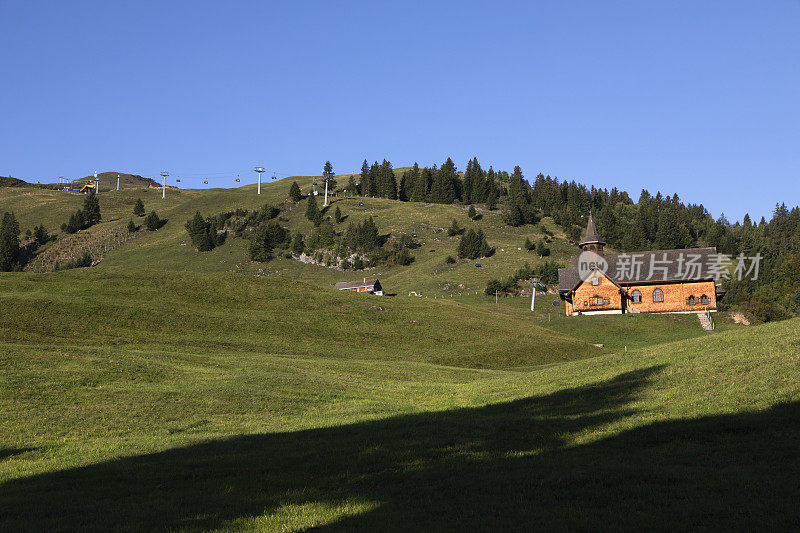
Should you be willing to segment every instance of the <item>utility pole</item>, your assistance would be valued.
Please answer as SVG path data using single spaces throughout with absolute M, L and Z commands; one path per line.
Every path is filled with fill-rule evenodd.
M 161 175 L 163 179 L 162 192 L 162 199 L 166 198 L 165 197 L 166 179 L 167 176 L 169 176 L 169 172 L 165 171 L 163 171 L 159 174 Z
M 120 174 L 118 174 L 117 177 L 117 186 L 116 190 L 119 191 L 120 187 Z
M 325 185 L 325 194 L 323 206 L 324 207 L 328 205 L 328 187 L 329 175 L 326 173 L 323 179 L 324 179 Z
M 98 194 L 99 194 L 99 181 L 97 176 L 97 172 L 95 169 L 94 174 L 95 193 Z
M 258 173 L 258 192 L 257 194 L 261 195 L 261 174 L 265 171 L 264 167 L 260 166 L 255 166 L 254 171 Z

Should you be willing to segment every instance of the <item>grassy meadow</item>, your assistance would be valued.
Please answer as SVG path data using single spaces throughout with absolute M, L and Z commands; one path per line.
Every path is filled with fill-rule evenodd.
M 265 530 L 269 531 L 336 530 L 798 529 L 800 516 L 795 503 L 800 477 L 797 441 L 800 429 L 800 331 L 797 319 L 762 326 L 736 327 L 721 320 L 718 334 L 703 333 L 694 315 L 562 317 L 552 295 L 539 295 L 534 313 L 527 298 L 490 298 L 481 294 L 486 281 L 541 259 L 519 249 L 526 238 L 540 238 L 539 227 L 505 228 L 494 211 L 471 223 L 460 207 L 362 199 L 336 199 L 348 221 L 373 215 L 382 233 L 415 232 L 422 243 L 411 265 L 353 274 L 281 258 L 264 264 L 247 261 L 244 240 L 231 238 L 221 247 L 202 255 L 192 249 L 182 224 L 198 209 L 205 215 L 285 201 L 292 178 L 268 184 L 259 198 L 253 188 L 167 191 L 129 189 L 99 194 L 105 225 L 126 225 L 137 196 L 169 223 L 111 252 L 95 267 L 41 274 L 0 273 L 0 530 Z M 54 231 L 83 198 L 55 191 L 10 188 L 0 191 L 0 211 L 14 210 L 24 230 L 41 223 Z M 498 253 L 485 260 L 444 265 L 458 242 L 442 231 L 455 216 L 463 226 L 481 226 Z M 333 282 L 377 274 L 393 298 L 332 292 Z M 284 205 L 285 223 L 294 230 L 309 231 L 304 202 Z M 561 261 L 573 251 L 554 227 L 553 257 Z M 308 192 L 312 178 L 296 178 Z

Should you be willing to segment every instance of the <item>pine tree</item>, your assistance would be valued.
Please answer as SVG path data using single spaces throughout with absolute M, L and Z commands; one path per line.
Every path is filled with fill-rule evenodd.
M 358 194 L 358 187 L 356 183 L 354 175 L 350 175 L 348 181 L 346 188 L 347 194 L 349 196 L 353 196 Z
M 299 202 L 303 197 L 302 193 L 297 182 L 293 182 L 290 188 L 289 195 L 290 199 L 295 202 Z
M 362 163 L 360 182 L 360 194 L 363 196 L 368 196 L 370 188 L 370 168 L 368 163 L 366 159 Z
M 378 169 L 378 194 L 380 197 L 392 199 L 397 199 L 397 182 L 390 162 L 384 159 Z
M 469 160 L 464 174 L 463 183 L 463 199 L 464 203 L 471 204 L 472 200 L 472 196 L 474 191 L 474 185 L 475 177 L 473 171 L 473 161 Z
M 543 240 L 539 240 L 536 245 L 536 253 L 541 257 L 545 257 L 550 255 L 550 250 L 545 244 Z
M 296 232 L 292 238 L 291 251 L 296 254 L 302 254 L 305 248 L 305 244 L 304 241 L 303 236 L 300 232 Z
M 50 236 L 47 230 L 43 225 L 39 225 L 34 228 L 33 237 L 35 246 L 38 248 L 50 240 Z
M 435 203 L 450 204 L 456 199 L 456 193 L 454 185 L 455 168 L 449 157 L 447 161 L 441 168 L 434 172 L 433 182 L 431 186 L 430 195 L 431 201 Z
M 160 228 L 163 224 L 162 220 L 158 216 L 155 211 L 151 211 L 151 213 L 145 218 L 144 223 L 146 228 L 150 231 L 155 231 Z
M 486 202 L 487 208 L 491 211 L 493 211 L 497 206 L 498 198 L 496 194 L 492 192 L 492 194 L 488 196 Z
M 505 223 L 513 227 L 518 227 L 525 223 L 525 218 L 519 204 L 511 198 L 509 198 L 504 205 L 502 215 Z
M 101 220 L 100 205 L 95 192 L 92 190 L 85 196 L 83 209 L 84 217 L 84 221 L 87 227 L 97 224 Z
M 408 201 L 410 196 L 409 191 L 409 172 L 405 171 L 401 176 L 398 186 L 398 200 L 403 201 Z
M 476 157 L 474 157 L 472 164 L 473 179 L 472 190 L 472 195 L 469 203 L 485 203 L 487 196 L 486 174 L 482 169 Z
M 426 169 L 420 171 L 418 164 L 415 162 L 410 174 L 410 178 L 412 182 L 411 189 L 410 200 L 416 202 L 424 202 L 427 198 L 429 190 L 428 180 L 430 175 L 430 170 Z
M 187 221 L 185 226 L 195 248 L 199 251 L 210 251 L 215 247 L 216 241 L 216 228 L 212 231 L 211 224 L 203 218 L 198 210 L 191 221 Z
M 143 202 L 141 198 L 137 198 L 133 210 L 133 214 L 137 216 L 144 216 L 146 211 L 145 212 L 145 207 Z
M 368 174 L 368 190 L 365 196 L 374 197 L 380 196 L 379 174 L 380 167 L 376 160 L 370 167 Z
M 462 237 L 457 249 L 458 256 L 461 258 L 475 259 L 479 257 L 486 257 L 491 256 L 494 250 L 489 246 L 481 229 L 480 228 L 477 232 L 470 228 Z
M 448 235 L 451 236 L 456 236 L 461 234 L 465 231 L 464 230 L 463 228 L 459 227 L 458 223 L 456 219 L 453 219 L 450 227 L 448 230 Z
M 61 225 L 61 229 L 67 233 L 75 233 L 85 228 L 86 227 L 84 215 L 83 211 L 80 209 L 70 215 L 68 222 Z
M 5 212 L 0 223 L 0 271 L 8 272 L 20 268 L 21 256 L 20 239 L 20 228 L 17 220 L 13 213 Z
M 128 224 L 127 227 L 128 232 L 133 233 L 137 231 L 138 229 L 137 225 L 134 223 L 132 219 L 130 219 Z
M 343 216 L 342 214 L 339 206 L 337 206 L 335 210 L 334 217 L 334 219 L 336 223 L 340 223 L 342 220 Z
M 318 226 L 322 219 L 321 213 L 319 211 L 316 200 L 315 196 L 313 194 L 308 196 L 308 203 L 305 215 L 308 220 L 312 222 L 316 226 Z
M 477 212 L 474 206 L 474 205 L 471 204 L 469 207 L 467 215 L 468 214 L 469 219 L 475 219 L 476 215 L 477 217 Z

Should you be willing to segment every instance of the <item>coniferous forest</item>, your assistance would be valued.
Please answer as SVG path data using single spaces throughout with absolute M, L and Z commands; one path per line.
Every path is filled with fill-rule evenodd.
M 622 252 L 698 247 L 716 247 L 719 253 L 730 255 L 734 261 L 741 254 L 747 257 L 761 256 L 758 279 L 733 279 L 722 281 L 727 296 L 720 302 L 723 308 L 739 307 L 765 321 L 787 318 L 800 311 L 800 208 L 777 204 L 769 221 L 764 216 L 755 222 L 746 214 L 742 221 L 730 222 L 723 215 L 715 219 L 702 204 L 683 203 L 678 196 L 642 190 L 635 201 L 627 191 L 599 188 L 540 174 L 528 182 L 519 166 L 510 173 L 490 167 L 485 171 L 476 158 L 468 161 L 465 171 L 460 173 L 450 157 L 441 166 L 421 167 L 416 163 L 397 180 L 390 161 L 363 163 L 358 184 L 352 176 L 345 189 L 345 193 L 415 202 L 481 204 L 491 210 L 500 208 L 505 222 L 512 226 L 538 223 L 541 217 L 550 217 L 564 229 L 569 239 L 577 243 L 591 211 L 601 235 L 614 250 Z

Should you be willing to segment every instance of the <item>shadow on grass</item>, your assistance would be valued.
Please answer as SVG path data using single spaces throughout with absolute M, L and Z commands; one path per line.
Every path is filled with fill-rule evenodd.
M 31 451 L 35 451 L 39 448 L 26 447 L 28 448 L 0 448 L 0 461 L 5 459 L 11 457 Z
M 726 529 L 788 529 L 797 524 L 798 457 L 796 452 L 800 407 L 795 402 L 760 413 L 655 423 L 587 444 L 571 444 L 564 439 L 586 434 L 635 414 L 630 405 L 660 366 L 622 374 L 608 381 L 537 397 L 483 407 L 404 416 L 344 426 L 288 433 L 236 437 L 12 481 L 0 486 L 0 526 L 4 529 L 200 529 L 224 526 L 228 521 L 317 505 L 334 507 L 356 501 L 372 504 L 321 527 L 350 530 L 447 530 L 673 528 L 679 526 Z

